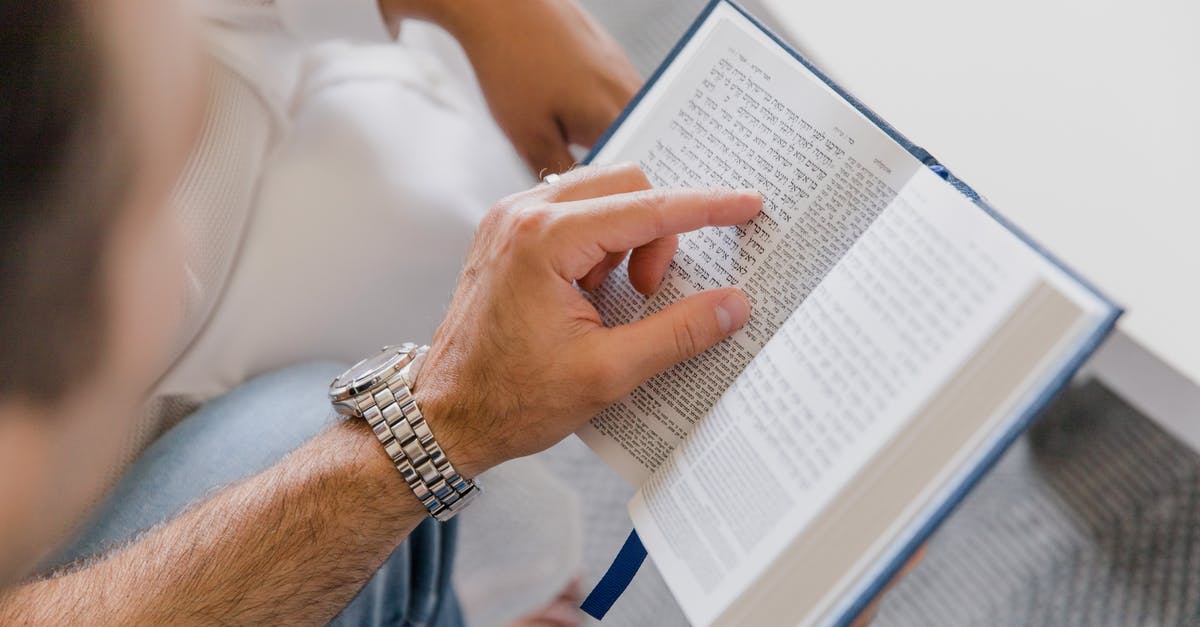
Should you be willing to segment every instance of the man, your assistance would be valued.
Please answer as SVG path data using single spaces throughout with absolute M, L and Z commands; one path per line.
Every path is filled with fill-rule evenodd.
M 91 3 L 46 0 L 38 3 L 0 2 L 5 31 L 0 186 L 3 191 L 0 341 L 0 582 L 13 586 L 0 603 L 0 621 L 25 623 L 324 622 L 336 616 L 428 513 L 363 420 L 340 421 L 260 472 L 236 482 L 124 544 L 50 578 L 17 585 L 47 555 L 59 521 L 67 520 L 100 489 L 99 472 L 126 439 L 134 410 L 162 370 L 178 324 L 185 276 L 166 199 L 190 150 L 201 111 L 202 73 L 185 23 L 171 4 L 155 0 Z M 762 200 L 753 192 L 699 190 L 653 191 L 636 167 L 584 170 L 497 203 L 481 225 L 453 302 L 411 389 L 427 425 L 458 473 L 469 479 L 505 460 L 545 449 L 651 375 L 702 351 L 741 327 L 749 316 L 748 302 L 737 289 L 714 290 L 683 300 L 649 319 L 620 328 L 607 329 L 576 286 L 600 282 L 615 258 L 630 254 L 631 280 L 643 292 L 653 291 L 674 251 L 674 234 L 703 226 L 740 224 L 757 214 Z M 443 575 L 396 583 L 390 619 L 453 624 L 457 613 Z M 263 422 L 280 422 L 269 409 L 289 410 L 286 398 L 255 406 Z M 414 538 L 412 562 L 442 544 Z
M 386 338 L 430 338 L 443 314 L 476 223 L 493 200 L 528 186 L 529 174 L 505 138 L 506 132 L 534 171 L 565 168 L 567 143 L 590 143 L 616 114 L 639 82 L 618 48 L 570 0 L 551 0 L 504 6 L 498 3 L 457 3 L 438 14 L 439 3 L 378 3 L 374 0 L 202 0 L 192 4 L 202 15 L 203 48 L 215 62 L 206 68 L 208 105 L 198 139 L 171 201 L 183 227 L 188 284 L 183 329 L 177 334 L 172 362 L 120 455 L 102 474 L 116 479 L 138 452 L 189 410 L 255 375 L 316 358 L 352 362 Z M 464 80 L 447 80 L 446 66 L 411 42 L 434 29 L 409 21 L 400 29 L 399 16 L 427 16 L 458 36 L 484 88 L 479 94 L 469 66 Z M 130 507 L 117 508 L 50 564 L 97 553 L 104 545 L 177 512 L 180 502 L 116 526 L 115 516 L 129 516 Z M 152 473 L 158 491 L 117 498 L 139 502 L 192 495 L 256 470 L 246 455 L 225 462 L 242 470 L 169 489 L 161 471 L 140 462 L 134 476 Z M 544 543 L 543 561 L 562 565 L 552 573 L 542 570 L 523 598 L 509 597 L 512 612 L 549 600 L 578 566 L 557 556 L 561 544 Z M 344 247 L 329 245 L 334 240 L 353 241 L 356 263 L 376 268 L 368 283 L 343 276 Z M 326 105 L 332 94 L 354 103 L 338 128 L 331 129 Z M 231 438 L 228 418 L 218 427 L 208 411 L 189 419 Z M 193 433 L 177 447 L 200 456 L 199 436 Z M 492 481 L 492 501 L 514 481 Z M 515 476 L 524 483 L 539 475 L 556 484 L 547 474 L 526 472 Z M 488 102 L 497 112 L 498 125 L 486 114 Z M 493 36 L 521 29 L 521 38 Z M 354 41 L 355 45 L 331 45 L 333 38 Z M 280 452 L 288 443 L 271 438 Z M 314 108 L 325 118 L 314 124 Z M 329 142 L 313 146 L 313 135 Z M 403 46 L 393 40 L 403 30 Z M 328 417 L 317 415 L 314 429 Z
M 172 199 L 184 230 L 188 287 L 185 320 L 170 368 L 160 380 L 123 454 L 105 473 L 115 480 L 139 451 L 197 406 L 260 374 L 314 359 L 352 363 L 388 338 L 431 338 L 443 316 L 473 232 L 483 212 L 497 199 L 530 186 L 533 172 L 563 168 L 568 143 L 588 144 L 613 117 L 639 83 L 617 46 L 569 0 L 510 3 L 454 3 L 453 11 L 428 16 L 459 37 L 456 41 L 430 24 L 409 20 L 397 27 L 398 2 L 382 7 L 374 0 L 197 0 L 205 52 L 214 60 L 208 71 L 208 105 L 198 140 Z M 490 480 L 489 503 L 472 511 L 464 524 L 495 526 L 487 506 L 502 500 L 501 490 L 520 489 L 537 480 L 558 490 L 537 490 L 556 517 L 557 542 L 525 540 L 549 568 L 528 568 L 518 595 L 503 595 L 503 608 L 471 592 L 505 564 L 504 553 L 488 552 L 488 562 L 458 579 L 471 615 L 509 617 L 550 600 L 579 570 L 578 559 L 563 558 L 580 525 L 568 487 L 530 460 L 533 472 L 507 465 L 500 480 Z M 95 553 L 105 539 L 124 537 L 109 524 L 110 534 L 94 529 L 56 561 Z M 355 266 L 374 268 L 370 274 L 347 271 L 344 244 L 352 241 Z M 188 485 L 188 493 L 243 475 L 232 474 Z M 196 434 L 179 446 L 197 455 Z M 208 412 L 191 416 L 189 422 L 215 422 Z M 140 503 L 160 494 L 135 495 Z M 141 528 L 127 520 L 123 532 Z M 177 508 L 162 507 L 158 518 Z

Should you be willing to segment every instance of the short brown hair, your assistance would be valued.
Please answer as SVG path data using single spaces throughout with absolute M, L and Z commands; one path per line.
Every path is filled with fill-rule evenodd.
M 0 331 L 0 396 L 22 395 L 36 401 L 52 401 L 61 391 L 64 377 L 84 376 L 99 357 L 104 326 L 103 265 L 105 244 L 124 198 L 126 176 L 113 112 L 107 97 L 98 36 L 77 0 L 0 0 Z

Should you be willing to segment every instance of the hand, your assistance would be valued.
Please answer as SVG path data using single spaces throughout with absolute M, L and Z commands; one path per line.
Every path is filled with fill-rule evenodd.
M 574 164 L 568 145 L 592 146 L 620 113 L 642 82 L 618 44 L 582 9 L 571 0 L 523 0 L 507 2 L 492 0 L 449 0 L 432 18 L 455 36 L 469 57 L 495 120 L 534 172 L 563 172 Z
M 743 326 L 749 315 L 749 301 L 736 287 L 711 290 L 682 299 L 650 317 L 621 327 L 605 328 L 598 313 L 577 287 L 577 281 L 598 284 L 628 253 L 630 282 L 642 293 L 654 292 L 676 251 L 676 234 L 710 225 L 736 225 L 748 221 L 761 211 L 762 197 L 755 191 L 679 190 L 653 189 L 636 165 L 573 170 L 554 185 L 542 185 L 502 200 L 483 219 L 452 302 L 414 383 L 414 393 L 433 432 L 460 473 L 469 477 L 505 460 L 542 451 L 573 432 L 603 408 L 625 396 L 649 377 L 700 353 Z

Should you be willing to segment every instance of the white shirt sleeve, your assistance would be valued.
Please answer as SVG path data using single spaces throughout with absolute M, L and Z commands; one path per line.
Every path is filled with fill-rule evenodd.
M 341 38 L 370 42 L 389 42 L 395 40 L 381 14 L 378 0 L 274 0 L 281 21 L 292 34 L 304 40 L 313 41 Z

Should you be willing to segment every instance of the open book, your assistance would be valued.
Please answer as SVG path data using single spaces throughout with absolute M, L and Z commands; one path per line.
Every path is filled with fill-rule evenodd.
M 714 0 L 589 158 L 592 163 L 639 162 L 656 187 L 750 187 L 766 198 L 764 213 L 743 227 L 710 228 L 684 236 L 661 290 L 648 299 L 631 290 L 621 267 L 594 298 L 607 323 L 616 325 L 647 315 L 689 293 L 733 284 L 747 291 L 754 309 L 747 327 L 707 353 L 654 378 L 593 420 L 578 435 L 639 490 L 629 505 L 634 527 L 688 618 L 696 625 L 844 624 L 855 616 L 1059 389 L 1110 330 L 1121 311 L 1014 229 L 922 149 L 906 140 L 731 2 Z

